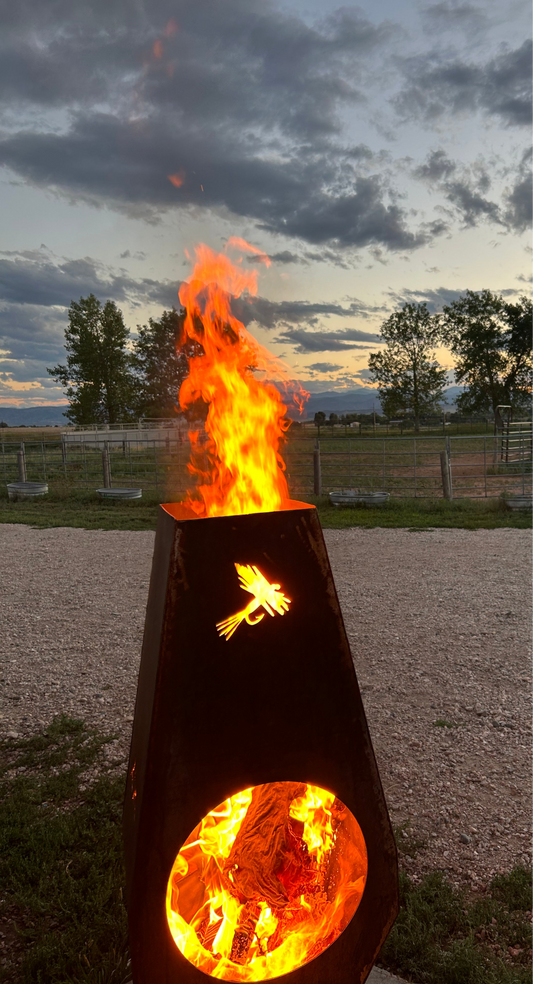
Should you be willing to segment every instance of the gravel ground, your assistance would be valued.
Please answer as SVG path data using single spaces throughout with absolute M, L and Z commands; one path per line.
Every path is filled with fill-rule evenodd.
M 393 824 L 408 824 L 404 865 L 415 879 L 436 867 L 447 871 L 452 881 L 482 889 L 492 875 L 509 871 L 517 863 L 530 863 L 531 804 L 530 773 L 531 722 L 530 713 L 530 533 L 522 530 L 437 530 L 420 532 L 354 529 L 325 531 L 326 539 Z M 37 530 L 18 525 L 1 525 L 0 530 L 0 577 L 2 588 L 0 624 L 0 734 L 14 736 L 31 734 L 63 711 L 120 736 L 107 750 L 117 768 L 127 758 L 154 536 L 152 532 L 108 532 L 65 529 Z

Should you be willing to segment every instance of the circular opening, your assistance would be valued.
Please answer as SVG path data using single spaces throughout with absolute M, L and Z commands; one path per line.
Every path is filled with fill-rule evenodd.
M 252 787 L 235 794 L 210 812 L 192 831 L 178 853 L 168 880 L 166 907 L 169 929 L 180 952 L 196 967 L 208 975 L 231 981 L 259 981 L 287 974 L 318 956 L 337 939 L 351 920 L 362 897 L 367 874 L 367 852 L 361 828 L 348 808 L 332 793 L 307 783 L 277 782 Z

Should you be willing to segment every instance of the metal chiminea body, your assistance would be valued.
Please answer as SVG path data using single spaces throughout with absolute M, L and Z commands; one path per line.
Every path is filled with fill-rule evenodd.
M 134 984 L 201 984 L 208 975 L 243 981 L 288 976 L 297 984 L 358 984 L 365 980 L 396 915 L 398 903 L 396 850 L 317 512 L 305 503 L 287 501 L 282 511 L 198 519 L 181 504 L 160 507 L 137 696 L 124 815 L 128 907 Z M 321 939 L 301 950 L 302 958 L 280 971 L 282 931 L 292 939 L 305 934 L 306 911 L 320 913 Z M 229 822 L 220 804 L 229 803 L 241 812 L 240 825 L 217 868 L 207 840 Z M 306 826 L 304 805 L 329 831 L 326 854 L 317 854 Z M 191 923 L 200 936 L 190 936 L 205 962 L 192 960 L 181 928 Z M 227 895 L 205 903 L 205 883 L 212 873 Z M 231 932 L 228 899 L 238 915 Z M 343 908 L 336 908 L 342 882 L 346 898 Z M 315 791 L 326 792 L 325 805 L 317 805 Z M 189 860 L 204 846 L 206 853 L 200 862 Z M 255 842 L 261 856 L 250 857 Z

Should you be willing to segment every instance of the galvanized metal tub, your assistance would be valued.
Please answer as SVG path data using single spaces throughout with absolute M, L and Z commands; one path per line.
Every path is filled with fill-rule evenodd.
M 390 493 L 383 491 L 367 491 L 355 489 L 346 489 L 329 492 L 329 497 L 330 501 L 334 506 L 339 507 L 357 505 L 363 504 L 375 506 L 379 506 L 385 504 L 390 497 Z
M 533 505 L 533 496 L 530 494 L 518 494 L 515 495 L 505 496 L 505 502 L 508 507 L 514 510 L 527 509 L 531 509 Z
M 10 501 L 25 500 L 30 500 L 34 498 L 48 493 L 48 484 L 45 482 L 15 482 L 7 485 L 8 497 Z
M 100 497 L 106 499 L 119 499 L 123 500 L 128 499 L 138 499 L 142 497 L 142 489 L 136 488 L 120 488 L 101 488 L 96 490 Z

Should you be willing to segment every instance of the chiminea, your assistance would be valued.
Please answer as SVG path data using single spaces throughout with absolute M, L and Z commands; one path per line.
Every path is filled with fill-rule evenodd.
M 230 981 L 258 981 L 284 976 L 296 984 L 357 984 L 365 980 L 396 915 L 398 902 L 396 850 L 351 656 L 316 508 L 288 499 L 280 511 L 200 519 L 179 503 L 160 507 L 136 704 L 124 815 L 128 908 L 134 984 L 202 984 L 206 975 Z

